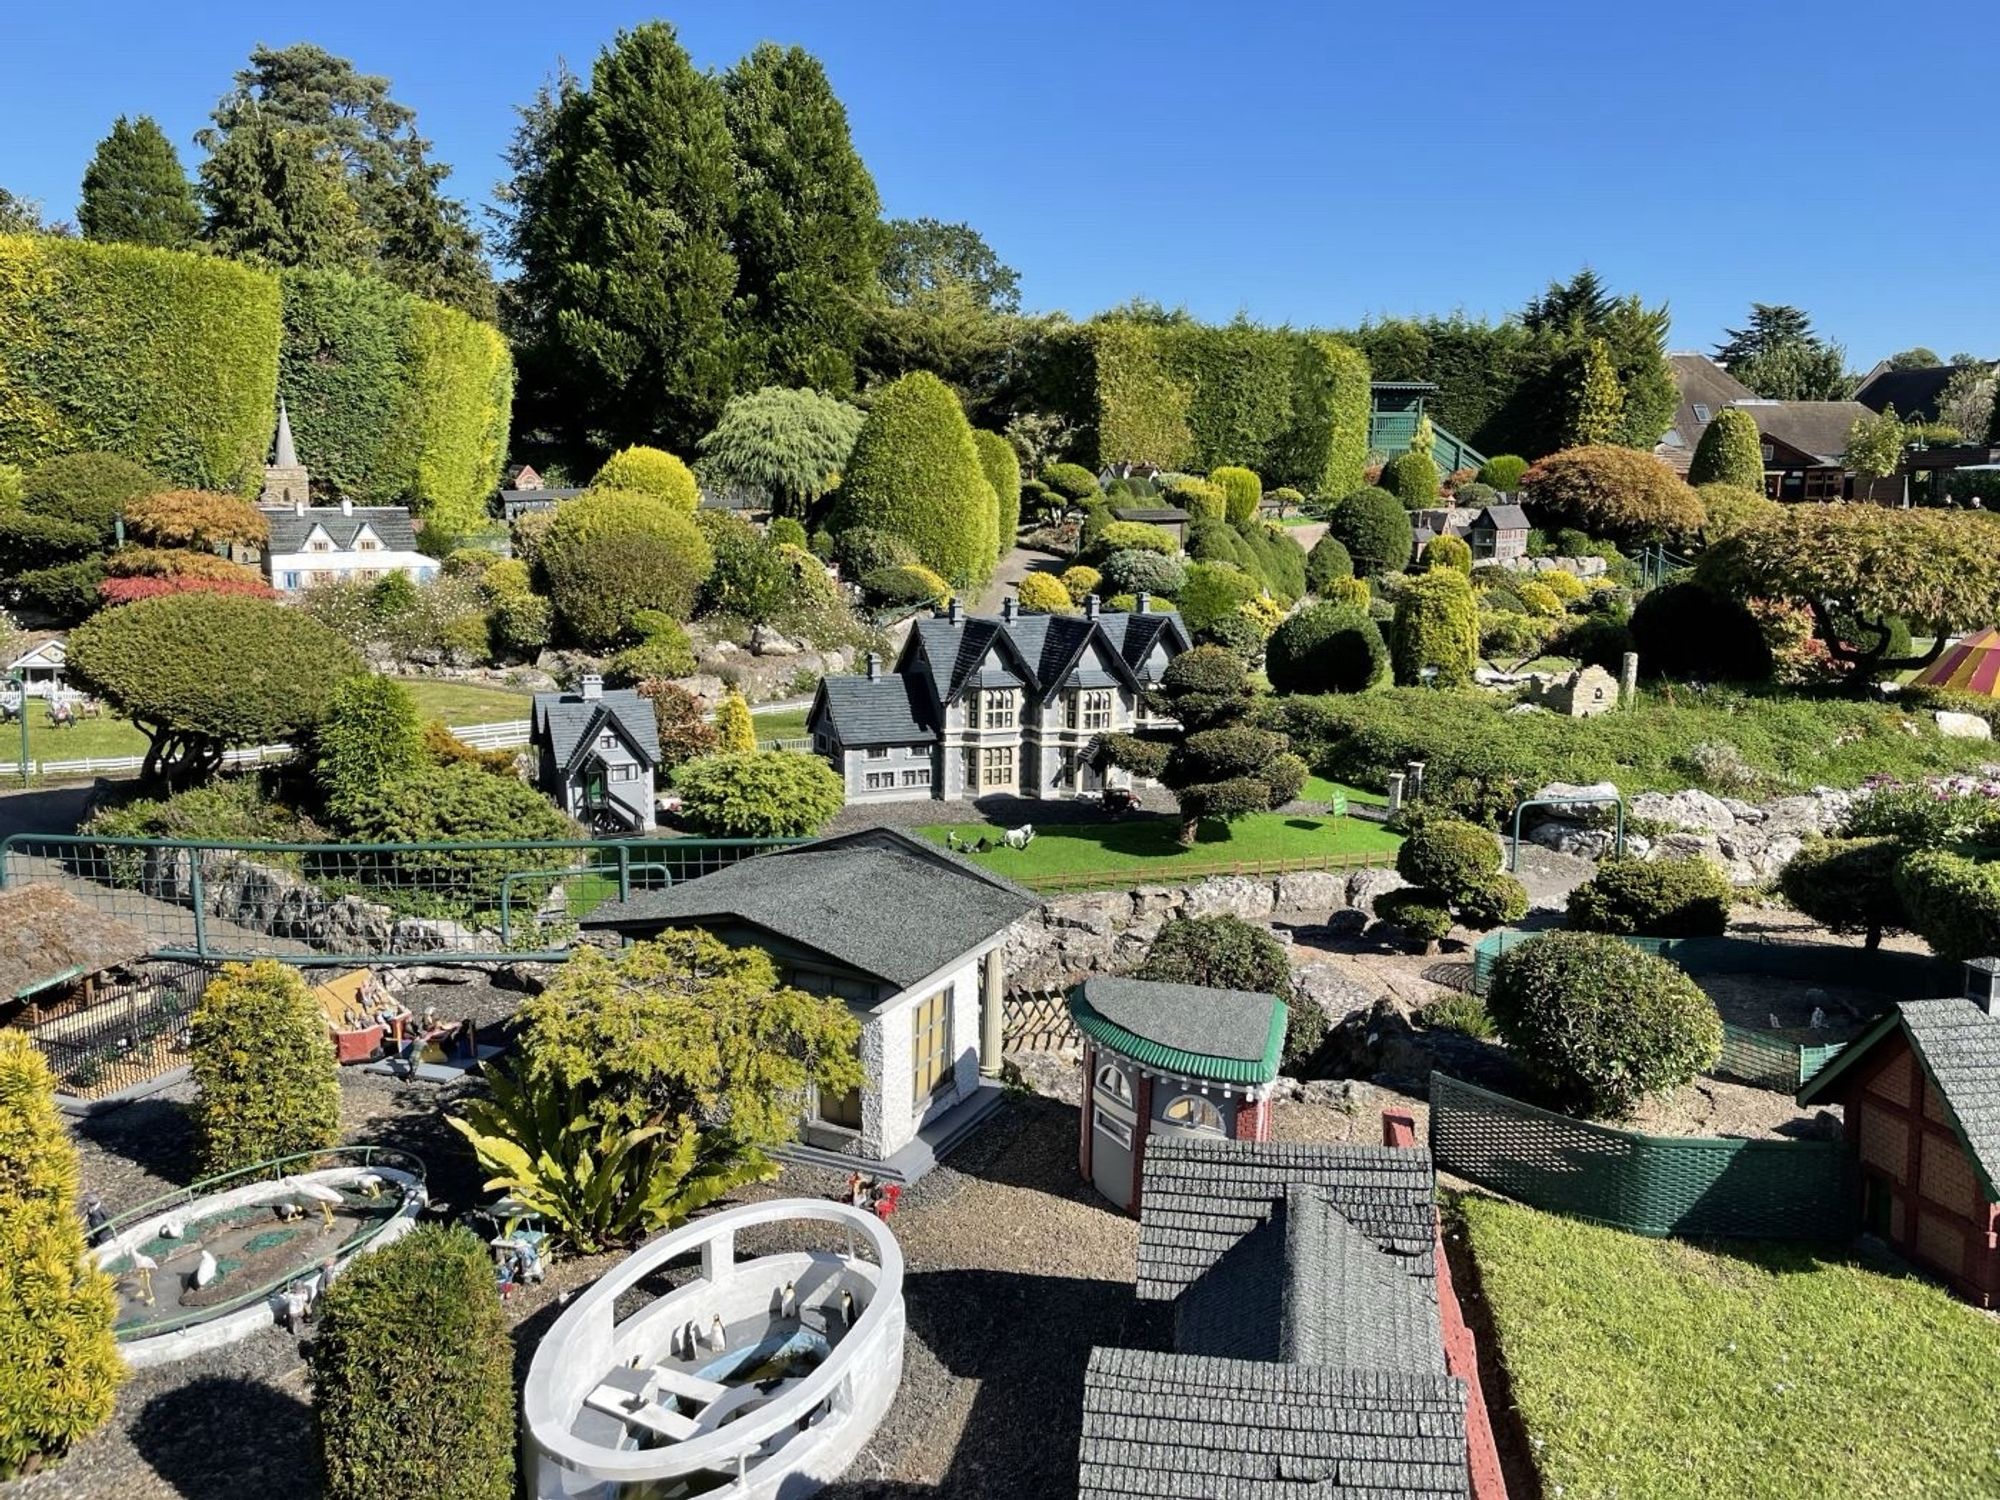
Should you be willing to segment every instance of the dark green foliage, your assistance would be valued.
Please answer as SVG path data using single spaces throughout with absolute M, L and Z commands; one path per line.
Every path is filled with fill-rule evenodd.
M 1021 474 L 1019 461 L 1011 444 L 998 434 L 982 429 L 974 429 L 972 435 L 983 471 L 996 496 L 998 554 L 1004 556 L 1015 544 L 1021 521 Z
M 1449 936 L 1455 922 L 1451 908 L 1432 890 L 1412 887 L 1390 891 L 1377 898 L 1374 911 L 1378 919 L 1400 929 L 1409 937 L 1424 945 L 1425 949 Z
M 1435 669 L 1428 684 L 1437 688 L 1469 685 L 1478 653 L 1477 612 L 1469 579 L 1454 568 L 1441 568 L 1411 577 L 1397 594 L 1390 642 L 1397 682 L 1408 687 L 1425 681 L 1424 669 Z
M 1414 545 L 1414 530 L 1407 511 L 1397 497 L 1378 487 L 1369 486 L 1352 492 L 1334 505 L 1328 516 L 1328 534 L 1339 540 L 1351 556 L 1356 575 L 1403 572 L 1411 563 Z
M 916 549 L 902 537 L 872 526 L 854 526 L 841 531 L 834 537 L 833 556 L 848 579 L 859 579 L 883 569 L 911 566 L 919 561 Z
M 1454 904 L 1478 889 L 1501 868 L 1501 853 L 1491 833 L 1475 825 L 1447 818 L 1429 818 L 1410 833 L 1398 851 L 1397 872 L 1415 886 L 1433 888 Z
M 1318 540 L 1307 555 L 1306 566 L 1306 580 L 1309 590 L 1324 595 L 1334 580 L 1354 577 L 1353 562 L 1346 546 L 1329 531 Z
M 1503 954 L 1496 966 L 1485 1002 L 1494 1024 L 1519 1063 L 1542 1081 L 1566 1108 L 1592 1116 L 1624 1117 L 1648 1096 L 1683 1085 L 1716 1062 L 1722 1043 L 1721 1019 L 1705 994 L 1677 967 L 1608 935 L 1556 932 Z
M 394 1244 L 354 1261 L 326 1293 L 310 1353 L 316 1427 L 328 1500 L 377 1500 L 384 1496 L 425 1496 L 437 1500 L 510 1500 L 514 1493 L 515 1435 L 512 1347 L 496 1289 L 492 1249 L 465 1227 L 421 1226 Z
M 715 837 L 797 837 L 815 834 L 843 807 L 845 791 L 841 778 L 819 756 L 786 751 L 761 751 L 714 755 L 687 762 L 673 771 L 673 785 L 683 798 L 685 818 L 695 827 Z
M 207 244 L 224 255 L 270 268 L 366 269 L 370 264 L 375 238 L 364 224 L 335 157 L 307 133 L 252 113 L 215 148 L 200 169 Z
M 90 528 L 107 544 L 113 537 L 116 521 L 127 503 L 160 491 L 168 487 L 146 468 L 111 453 L 80 452 L 46 460 L 24 474 L 22 507 L 31 514 Z
M 1254 519 L 1231 528 L 1236 534 L 1238 551 L 1244 566 L 1281 600 L 1293 603 L 1306 592 L 1306 555 L 1286 529 L 1273 524 Z
M 840 396 L 853 390 L 864 306 L 873 291 L 885 241 L 876 186 L 850 140 L 846 114 L 819 61 L 803 49 L 764 42 L 723 77 L 724 116 L 736 151 L 737 199 L 733 238 L 739 273 L 734 314 L 744 383 L 807 386 Z
M 639 610 L 657 610 L 679 620 L 689 617 L 701 586 L 714 568 L 714 554 L 694 521 L 670 502 L 648 495 L 608 490 L 593 491 L 561 505 L 540 547 L 540 566 L 548 579 L 552 603 L 566 630 L 583 645 L 610 645 L 626 634 Z
M 1527 460 L 1513 454 L 1501 454 L 1489 458 L 1477 472 L 1476 481 L 1497 491 L 1510 493 L 1517 489 L 1521 478 L 1529 466 Z
M 185 593 L 132 603 L 97 615 L 73 632 L 67 645 L 70 676 L 134 720 L 150 739 L 145 776 L 211 773 L 229 746 L 300 741 L 315 731 L 338 685 L 363 671 L 359 656 L 337 634 L 298 611 L 262 599 L 209 593 Z
M 1785 899 L 1803 913 L 1836 932 L 1864 932 L 1868 948 L 1878 947 L 1884 930 L 1905 928 L 1911 925 L 1894 877 L 1909 847 L 1888 836 L 1813 840 L 1779 871 L 1778 886 Z
M 471 761 L 430 765 L 359 795 L 350 806 L 345 831 L 354 842 L 409 844 L 464 844 L 511 840 L 557 840 L 576 836 L 576 826 L 535 789 L 508 774 L 499 776 Z M 521 868 L 518 851 L 441 848 L 409 850 L 371 860 L 366 873 L 367 884 L 435 900 L 445 890 L 464 903 L 462 910 L 497 905 L 503 876 Z
M 296 967 L 266 958 L 253 963 L 225 965 L 206 987 L 191 1017 L 189 1058 L 198 1092 L 191 1109 L 197 1139 L 198 1176 L 216 1175 L 288 1155 L 323 1150 L 340 1140 L 340 1094 L 337 1065 L 325 1018 Z
M 716 427 L 701 439 L 698 468 L 706 485 L 724 491 L 739 489 L 766 496 L 780 518 L 801 517 L 831 489 L 845 465 L 864 418 L 860 410 L 849 404 L 809 389 L 765 388 L 730 398 Z
M 337 820 L 352 802 L 375 787 L 413 772 L 424 762 L 422 722 L 413 696 L 402 683 L 381 676 L 355 676 L 334 690 L 312 740 L 313 773 L 330 812 Z
M 95 553 L 103 543 L 98 527 L 20 510 L 0 510 L 0 575 L 10 577 Z
M 916 549 L 919 560 L 957 586 L 977 583 L 990 576 L 998 552 L 997 502 L 985 474 L 959 401 L 938 377 L 920 371 L 879 392 L 861 431 L 835 500 L 832 524 L 836 533 L 852 526 L 870 526 L 904 538 Z
M 1220 621 L 1236 614 L 1242 605 L 1258 597 L 1261 591 L 1256 580 L 1232 564 L 1196 562 L 1187 568 L 1185 581 L 1177 599 L 1177 606 L 1187 627 L 1196 634 L 1208 631 Z
M 530 593 L 508 594 L 495 603 L 488 618 L 491 645 L 497 656 L 509 659 L 532 660 L 550 643 L 554 623 L 553 608 L 547 597 Z
M 697 512 L 694 520 L 713 554 L 714 564 L 699 596 L 702 612 L 726 612 L 752 623 L 766 623 L 785 607 L 791 591 L 792 574 L 779 547 L 745 519 L 729 511 L 711 510 Z M 678 672 L 661 675 L 684 675 Z
M 1179 558 L 1148 551 L 1124 550 L 1112 552 L 1105 558 L 1101 567 L 1101 582 L 1105 590 L 1113 595 L 1146 593 L 1159 597 L 1173 597 L 1181 592 L 1187 581 L 1187 566 Z
M 2000 864 L 1941 849 L 1919 849 L 1901 861 L 1893 884 L 1906 912 L 1908 927 L 1944 958 L 1966 960 L 2000 953 Z
M 766 536 L 773 544 L 790 546 L 807 550 L 809 543 L 808 537 L 802 523 L 790 516 L 780 516 L 770 522 L 766 530 Z
M 1411 451 L 1394 455 L 1385 463 L 1378 481 L 1379 486 L 1395 495 L 1407 510 L 1419 510 L 1438 505 L 1440 478 L 1435 460 L 1430 454 Z
M 1044 486 L 1072 501 L 1081 501 L 1102 493 L 1096 475 L 1089 469 L 1079 464 L 1063 462 L 1047 465 L 1037 477 Z
M 1363 691 L 1388 679 L 1389 653 L 1380 631 L 1365 609 L 1326 602 L 1301 611 L 1280 624 L 1266 646 L 1266 674 L 1278 693 L 1349 693 Z
M 1740 602 L 1719 596 L 1695 581 L 1681 581 L 1648 591 L 1640 600 L 1630 619 L 1631 636 L 1643 670 L 1649 675 L 1684 680 L 1760 681 L 1771 676 L 1773 658 L 1760 626 Z
M 1604 861 L 1594 876 L 1569 894 L 1568 926 L 1581 931 L 1669 938 L 1723 935 L 1734 893 L 1724 870 L 1704 857 L 1695 857 L 1650 861 L 1618 859 Z
M 697 757 L 712 754 L 718 748 L 719 734 L 709 721 L 703 703 L 686 689 L 672 682 L 654 679 L 640 684 L 638 691 L 653 704 L 659 731 L 659 744 L 662 769 L 669 770 Z
M 107 137 L 100 141 L 83 177 L 77 224 L 86 240 L 120 242 L 170 249 L 187 247 L 201 232 L 201 214 L 175 148 L 151 117 L 143 114 L 130 121 L 121 114 Z
M 1499 492 L 1492 486 L 1475 481 L 1457 486 L 1452 493 L 1451 502 L 1454 506 L 1477 510 L 1499 502 Z
M 614 686 L 632 686 L 651 680 L 685 677 L 695 673 L 697 661 L 688 635 L 679 623 L 663 615 L 658 615 L 640 641 L 617 652 L 606 664 L 605 675 L 607 683 Z M 642 616 L 657 612 L 641 611 Z
M 1297 995 L 1284 950 L 1270 932 L 1229 914 L 1195 918 L 1175 918 L 1162 926 L 1135 977 L 1142 980 L 1273 995 L 1288 1005 L 1287 1031 L 1282 1061 L 1286 1070 L 1301 1071 L 1323 1043 L 1327 1019 L 1318 1005 Z
M 1697 487 L 1712 483 L 1723 483 L 1761 494 L 1764 484 L 1764 469 L 1761 451 L 1761 438 L 1752 414 L 1741 409 L 1726 408 L 1715 413 L 1699 439 L 1690 463 L 1686 482 Z
M 101 601 L 100 588 L 107 575 L 102 559 L 92 556 L 25 572 L 11 580 L 22 609 L 45 616 L 55 625 L 77 624 L 95 611 Z

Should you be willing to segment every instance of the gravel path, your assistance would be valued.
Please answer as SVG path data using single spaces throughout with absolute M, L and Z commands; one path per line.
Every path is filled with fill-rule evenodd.
M 1060 573 L 1073 564 L 1073 560 L 1059 558 L 1050 553 L 1016 546 L 998 561 L 994 576 L 969 612 L 984 616 L 998 616 L 1005 600 L 1014 596 L 1020 582 L 1031 572 Z

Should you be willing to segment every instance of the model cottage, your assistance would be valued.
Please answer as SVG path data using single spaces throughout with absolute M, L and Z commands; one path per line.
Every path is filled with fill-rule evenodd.
M 649 831 L 655 827 L 655 775 L 659 761 L 657 721 L 652 703 L 633 690 L 604 690 L 601 675 L 585 674 L 576 693 L 542 693 L 533 698 L 531 737 L 535 750 L 537 784 L 565 813 L 597 832 L 614 834 Z
M 1103 734 L 1150 726 L 1143 695 L 1191 642 L 1177 612 L 1153 608 L 1142 594 L 1132 612 L 1103 611 L 1094 595 L 1078 616 L 1026 614 L 1010 599 L 999 617 L 966 616 L 957 600 L 933 618 L 916 621 L 891 672 L 884 673 L 871 653 L 866 676 L 825 677 L 818 688 L 806 722 L 815 747 L 844 777 L 849 801 L 931 798 L 952 800 L 998 793 L 1032 797 L 1067 796 L 1130 783 L 1127 773 L 1099 768 L 1092 750 Z

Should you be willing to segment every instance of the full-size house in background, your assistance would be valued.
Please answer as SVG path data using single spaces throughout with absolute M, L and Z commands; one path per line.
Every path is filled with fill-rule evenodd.
M 802 1144 L 783 1153 L 826 1164 L 853 1164 L 889 1180 L 914 1181 L 997 1104 L 1004 980 L 1000 950 L 1007 927 L 1040 905 L 1038 897 L 934 846 L 891 829 L 872 829 L 762 854 L 701 878 L 599 907 L 581 922 L 584 928 L 643 940 L 669 928 L 699 928 L 732 945 L 769 952 L 785 983 L 809 992 L 840 997 L 860 1021 L 864 1084 L 844 1097 L 815 1097 L 802 1127 Z

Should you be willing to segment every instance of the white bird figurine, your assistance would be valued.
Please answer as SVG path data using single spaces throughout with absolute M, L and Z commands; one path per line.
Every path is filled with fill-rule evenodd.
M 856 1316 L 856 1303 L 851 1291 L 843 1287 L 840 1300 L 840 1307 L 843 1324 L 849 1327 L 853 1326 Z
M 1826 1013 L 1822 1007 L 1815 1006 L 1810 1017 L 1810 1025 L 1813 1030 L 1823 1030 L 1826 1022 Z
M 178 1217 L 168 1217 L 162 1221 L 158 1231 L 159 1237 L 170 1239 L 182 1239 L 186 1237 L 186 1221 Z
M 379 1174 L 368 1172 L 360 1175 L 356 1180 L 355 1184 L 358 1190 L 371 1199 L 380 1196 L 385 1186 L 385 1181 Z
M 721 1352 L 726 1349 L 726 1335 L 723 1321 L 718 1313 L 713 1316 L 709 1332 L 708 1346 L 712 1351 Z
M 780 1315 L 789 1318 L 796 1316 L 797 1302 L 796 1287 L 794 1281 L 788 1280 L 782 1289 L 780 1304 Z
M 214 1256 L 208 1250 L 202 1250 L 193 1275 L 193 1283 L 196 1288 L 203 1288 L 212 1282 L 218 1273 L 218 1265 Z
M 137 1276 L 140 1298 L 149 1305 L 153 1305 L 154 1299 L 150 1275 L 159 1267 L 157 1261 L 143 1253 L 135 1251 L 132 1256 L 132 1264 Z
M 1770 1030 L 1778 1030 L 1782 1029 L 1782 1024 L 1775 1011 L 1768 1014 L 1768 1025 Z
M 288 1176 L 284 1181 L 292 1195 L 315 1204 L 320 1208 L 326 1229 L 333 1226 L 333 1209 L 344 1201 L 339 1192 L 321 1183 Z

